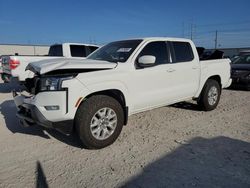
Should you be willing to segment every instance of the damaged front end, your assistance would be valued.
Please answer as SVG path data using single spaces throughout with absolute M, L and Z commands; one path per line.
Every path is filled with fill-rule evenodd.
M 34 73 L 34 78 L 27 78 L 24 84 L 26 89 L 23 93 L 13 92 L 14 101 L 18 109 L 17 116 L 21 122 L 25 126 L 40 125 L 44 127 L 51 128 L 55 129 L 65 134 L 70 134 L 73 127 L 74 117 L 71 112 L 69 106 L 69 96 L 70 88 L 67 88 L 71 85 L 68 83 L 75 83 L 76 79 L 74 78 L 80 73 L 98 71 L 110 69 L 114 68 L 117 65 L 114 63 L 105 63 L 97 61 L 79 64 L 81 63 L 74 61 L 71 64 L 62 60 L 49 63 L 48 59 L 45 63 L 41 62 L 37 63 L 33 63 L 29 64 L 26 69 Z M 64 84 L 66 81 L 68 84 Z

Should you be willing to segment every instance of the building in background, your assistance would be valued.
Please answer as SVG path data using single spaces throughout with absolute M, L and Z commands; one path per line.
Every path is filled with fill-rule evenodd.
M 49 50 L 50 45 L 32 45 L 14 44 L 0 44 L 0 56 L 3 55 L 16 55 L 14 54 L 23 55 L 47 55 Z M 220 50 L 224 52 L 224 56 L 228 57 L 232 57 L 239 54 L 241 52 L 250 50 L 250 47 L 246 48 L 221 48 L 217 49 Z M 205 51 L 209 51 L 213 52 L 215 50 L 213 49 L 208 49 Z
M 3 55 L 16 55 L 14 54 L 23 55 L 47 55 L 49 50 L 49 46 L 47 45 L 31 45 L 13 44 L 0 44 L 0 56 Z

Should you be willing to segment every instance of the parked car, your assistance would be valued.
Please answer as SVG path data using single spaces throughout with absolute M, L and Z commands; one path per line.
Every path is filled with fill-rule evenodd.
M 232 83 L 232 87 L 244 88 L 248 90 L 250 90 L 250 52 L 249 54 L 241 55 L 232 62 L 231 67 L 232 71 L 231 72 L 231 76 L 233 81 Z
M 230 58 L 231 62 L 233 62 L 235 60 L 239 57 L 239 55 L 235 55 Z
M 239 55 L 250 55 L 250 50 L 243 50 L 239 52 Z
M 17 115 L 22 123 L 26 126 L 36 124 L 56 129 L 66 134 L 70 134 L 74 128 L 75 128 L 83 144 L 89 148 L 102 148 L 111 144 L 116 140 L 122 129 L 123 125 L 127 124 L 128 116 L 151 109 L 183 101 L 192 99 L 196 100 L 203 110 L 208 111 L 215 109 L 220 99 L 221 89 L 227 87 L 231 84 L 229 59 L 211 60 L 200 61 L 194 43 L 190 40 L 186 39 L 166 38 L 145 38 L 119 41 L 110 43 L 102 47 L 93 53 L 84 60 L 76 59 L 51 59 L 29 64 L 27 68 L 37 74 L 33 79 L 29 80 L 31 84 L 29 90 L 31 96 L 25 96 L 16 92 L 13 93 L 15 102 L 18 108 Z
M 68 57 L 75 58 L 84 58 L 94 51 L 98 48 L 98 46 L 90 44 L 70 43 L 64 43 L 62 44 L 57 44 L 53 45 L 50 47 L 48 55 L 44 56 L 12 56 L 3 56 L 2 59 L 2 63 L 3 69 L 2 78 L 5 82 L 9 82 L 12 80 L 10 79 L 20 82 L 24 82 L 26 78 L 31 78 L 35 75 L 30 71 L 25 71 L 26 66 L 31 62 L 33 62 L 48 59 L 54 59 L 60 57 L 64 57 L 64 58 Z

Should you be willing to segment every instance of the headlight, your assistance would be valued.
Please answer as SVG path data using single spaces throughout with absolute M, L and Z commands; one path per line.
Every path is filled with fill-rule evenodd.
M 67 80 L 72 78 L 74 77 L 60 77 L 62 78 L 56 77 L 45 77 L 40 79 L 40 91 L 58 91 L 62 89 L 61 87 L 63 80 Z
M 50 91 L 59 90 L 59 86 L 60 78 L 49 77 L 47 78 L 41 78 L 40 83 L 40 91 L 48 91 L 48 90 Z

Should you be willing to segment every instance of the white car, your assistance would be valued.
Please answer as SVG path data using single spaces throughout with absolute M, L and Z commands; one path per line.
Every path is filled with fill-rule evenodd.
M 93 53 L 84 60 L 74 59 L 65 59 L 47 60 L 29 64 L 28 69 L 34 72 L 37 76 L 30 80 L 30 96 L 24 96 L 14 92 L 15 102 L 18 108 L 17 115 L 25 126 L 36 124 L 56 129 L 69 135 L 75 127 L 81 140 L 85 147 L 92 148 L 102 148 L 111 144 L 117 139 L 123 127 L 127 122 L 129 116 L 133 114 L 183 101 L 192 99 L 197 101 L 200 106 L 206 111 L 215 109 L 220 99 L 221 89 L 227 87 L 231 84 L 230 73 L 230 59 L 200 61 L 195 46 L 192 41 L 187 39 L 167 38 L 146 38 L 142 39 L 136 39 L 119 41 L 110 43 L 102 47 Z
M 26 78 L 31 78 L 35 75 L 31 72 L 25 70 L 25 69 L 29 63 L 38 61 L 42 60 L 53 59 L 60 57 L 69 58 L 84 58 L 94 51 L 98 48 L 98 46 L 90 44 L 72 43 L 64 43 L 62 44 L 55 44 L 51 46 L 50 47 L 48 55 L 44 56 L 25 56 L 21 55 L 9 56 L 2 56 L 2 67 L 3 69 L 2 78 L 5 82 L 16 81 L 20 82 L 24 82 Z

